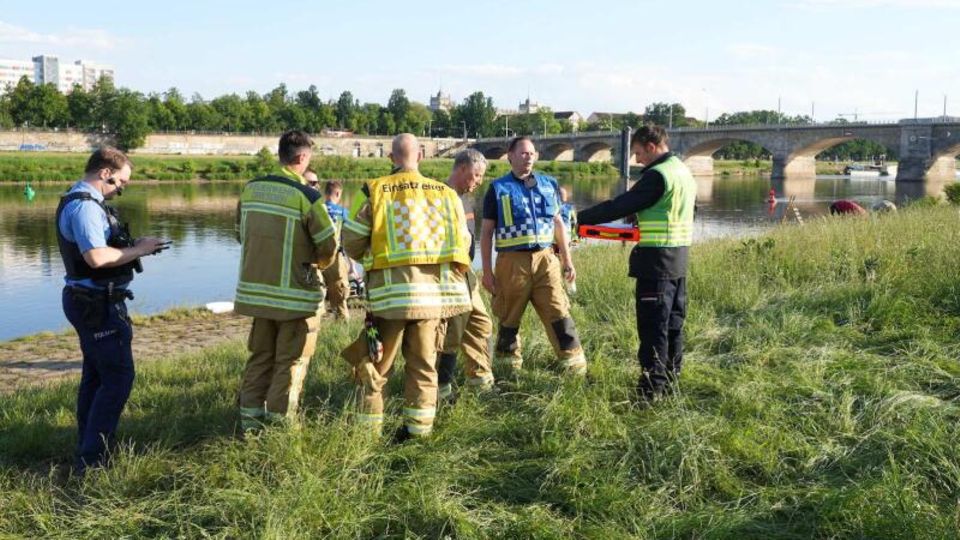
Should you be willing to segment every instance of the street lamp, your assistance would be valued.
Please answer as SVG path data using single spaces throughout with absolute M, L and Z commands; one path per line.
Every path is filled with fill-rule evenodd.
M 463 139 L 466 141 L 468 137 L 467 128 L 465 120 L 463 120 L 461 121 L 463 128 Z

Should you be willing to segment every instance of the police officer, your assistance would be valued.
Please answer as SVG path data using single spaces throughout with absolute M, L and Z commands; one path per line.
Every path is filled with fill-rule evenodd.
M 130 181 L 132 165 L 127 156 L 116 148 L 104 147 L 92 153 L 87 162 L 84 178 L 73 185 L 61 199 L 57 211 L 57 238 L 66 273 L 62 299 L 64 313 L 78 334 L 83 358 L 76 413 L 79 439 L 76 452 L 76 471 L 81 474 L 88 468 L 105 464 L 121 413 L 130 394 L 134 379 L 134 364 L 131 347 L 133 332 L 125 301 L 134 297 L 128 288 L 141 257 L 159 252 L 168 245 L 156 238 L 148 237 L 132 241 L 114 209 L 105 205 L 105 201 L 121 194 Z
M 444 334 L 443 320 L 470 310 L 471 304 L 465 273 L 469 265 L 469 237 L 460 200 L 451 188 L 419 174 L 420 146 L 412 134 L 400 134 L 393 140 L 391 156 L 395 167 L 392 174 L 366 182 L 357 196 L 343 230 L 343 242 L 347 255 L 364 262 L 367 280 L 367 317 L 364 333 L 341 353 L 350 364 L 361 399 L 358 421 L 377 433 L 382 429 L 384 406 L 384 388 L 396 357 L 401 350 L 405 360 L 403 425 L 394 438 L 399 442 L 412 437 L 424 437 L 432 432 L 436 412 L 437 390 L 436 355 Z
M 653 401 L 670 391 L 679 377 L 683 359 L 683 327 L 686 311 L 686 277 L 689 247 L 692 242 L 695 197 L 698 186 L 690 171 L 679 158 L 669 151 L 667 133 L 661 126 L 642 126 L 632 137 L 631 148 L 638 162 L 645 164 L 641 177 L 630 190 L 614 199 L 579 212 L 579 223 L 592 225 L 611 221 L 633 215 L 640 230 L 640 240 L 629 256 L 629 276 L 637 279 L 635 293 L 637 326 L 640 342 L 638 358 L 642 368 L 642 375 L 638 385 L 638 395 L 641 400 Z
M 491 367 L 489 341 L 494 327 L 480 295 L 478 279 L 474 271 L 469 267 L 466 274 L 471 297 L 471 311 L 448 319 L 445 340 L 438 359 L 439 397 L 444 400 L 453 397 L 453 382 L 458 351 L 462 349 L 466 360 L 465 370 L 467 386 L 483 389 L 493 388 L 494 378 Z M 467 149 L 457 154 L 454 159 L 453 169 L 447 183 L 459 196 L 463 205 L 468 230 L 471 236 L 469 257 L 474 258 L 474 237 L 475 221 L 473 192 L 482 184 L 488 163 L 481 153 L 473 149 Z
M 519 369 L 523 362 L 519 333 L 519 327 L 527 303 L 532 303 L 542 322 L 562 368 L 570 373 L 583 374 L 586 370 L 586 359 L 573 321 L 569 312 L 569 300 L 564 291 L 563 278 L 572 283 L 575 279 L 575 270 L 570 256 L 568 234 L 560 215 L 559 188 L 556 179 L 533 170 L 537 155 L 533 142 L 529 137 L 517 137 L 509 144 L 508 155 L 512 171 L 493 182 L 484 199 L 481 238 L 481 252 L 484 287 L 493 295 L 492 308 L 499 321 L 499 332 L 495 350 L 496 358 L 508 361 L 514 369 Z M 492 250 L 495 244 L 497 251 L 496 269 L 492 265 Z M 559 249 L 559 261 L 551 249 L 555 242 Z
M 246 432 L 258 430 L 266 423 L 288 422 L 295 418 L 302 386 L 315 346 L 319 321 L 316 315 L 324 296 L 323 280 L 319 270 L 331 264 L 338 248 L 338 236 L 319 193 L 307 185 L 302 175 L 310 164 L 313 142 L 305 132 L 293 130 L 283 134 L 279 140 L 278 153 L 281 168 L 277 173 L 249 181 L 241 193 L 237 219 L 241 250 L 240 273 L 235 302 L 235 312 L 253 317 L 248 343 L 250 353 L 242 379 L 239 398 L 241 428 Z

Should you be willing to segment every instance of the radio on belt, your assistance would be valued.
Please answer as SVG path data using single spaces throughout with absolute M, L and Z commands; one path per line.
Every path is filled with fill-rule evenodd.
M 640 238 L 640 230 L 633 225 L 608 223 L 609 224 L 591 225 L 579 225 L 578 230 L 578 236 L 585 238 L 593 238 L 602 240 L 621 241 L 628 241 L 637 242 Z

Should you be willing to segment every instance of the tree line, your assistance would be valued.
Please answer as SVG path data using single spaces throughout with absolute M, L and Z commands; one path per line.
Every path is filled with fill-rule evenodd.
M 642 113 L 602 114 L 593 122 L 557 119 L 550 108 L 542 108 L 531 114 L 499 114 L 492 98 L 477 90 L 450 110 L 431 110 L 423 104 L 409 99 L 404 89 L 393 89 L 385 106 L 375 103 L 362 103 L 349 91 L 343 91 L 336 100 L 321 98 L 315 85 L 293 93 L 283 83 L 265 94 L 249 91 L 242 95 L 231 93 L 208 100 L 195 93 L 188 101 L 176 87 L 161 93 L 146 94 L 125 88 L 116 88 L 110 78 L 100 79 L 89 92 L 77 85 L 66 95 L 51 84 L 37 85 L 24 77 L 0 96 L 0 127 L 72 128 L 82 131 L 114 134 L 119 147 L 126 149 L 141 147 L 149 133 L 168 131 L 196 131 L 250 133 L 275 133 L 294 128 L 316 133 L 332 130 L 348 131 L 356 134 L 389 136 L 402 132 L 435 137 L 482 137 L 571 133 L 577 131 L 619 130 L 627 126 L 635 128 L 647 123 L 677 127 L 702 126 L 703 122 L 686 116 L 686 111 L 682 104 L 658 102 L 648 105 Z M 714 125 L 773 123 L 793 124 L 811 122 L 807 116 L 792 117 L 773 111 L 749 111 L 721 115 L 713 121 Z M 875 143 L 857 140 L 832 148 L 826 153 L 838 159 L 864 159 L 893 152 Z M 769 156 L 763 148 L 748 142 L 735 142 L 720 150 L 718 155 L 732 159 L 760 159 Z

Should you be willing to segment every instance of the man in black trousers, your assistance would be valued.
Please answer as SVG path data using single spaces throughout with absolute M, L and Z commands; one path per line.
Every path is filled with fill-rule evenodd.
M 638 385 L 638 398 L 649 403 L 670 392 L 680 373 L 683 357 L 683 326 L 686 310 L 686 277 L 689 247 L 692 241 L 696 183 L 690 171 L 681 160 L 669 151 L 667 134 L 661 126 L 642 126 L 631 138 L 631 151 L 645 167 L 639 181 L 624 194 L 580 212 L 578 223 L 592 225 L 613 221 L 628 216 L 635 216 L 641 237 L 629 258 L 629 276 L 636 279 L 636 318 L 640 342 L 638 356 L 643 372 Z

